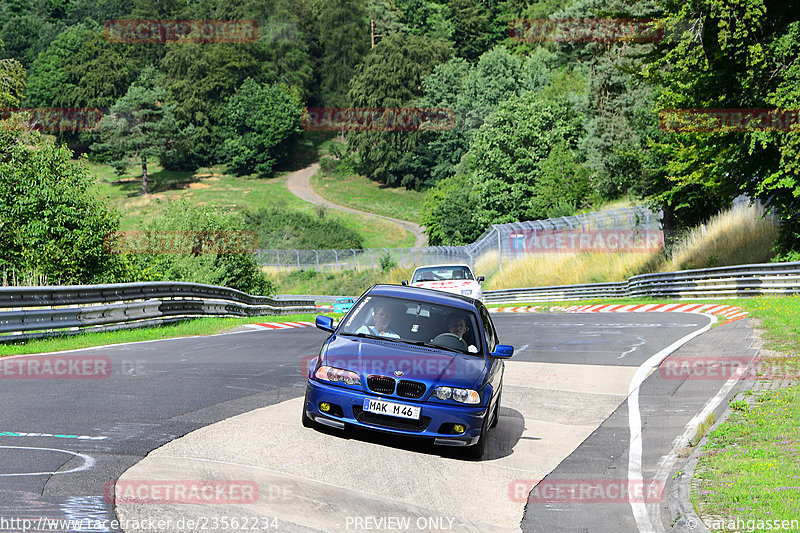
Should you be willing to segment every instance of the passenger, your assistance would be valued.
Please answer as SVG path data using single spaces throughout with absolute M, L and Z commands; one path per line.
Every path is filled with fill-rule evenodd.
M 400 335 L 390 329 L 390 325 L 392 318 L 392 312 L 390 306 L 386 304 L 380 304 L 374 309 L 373 316 L 373 325 L 362 325 L 355 333 L 361 333 L 382 336 L 392 338 L 400 338 Z

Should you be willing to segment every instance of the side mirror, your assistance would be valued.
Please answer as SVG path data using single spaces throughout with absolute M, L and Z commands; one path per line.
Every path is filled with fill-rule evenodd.
M 485 277 L 483 276 L 479 276 L 475 279 L 479 282 L 483 282 L 485 281 Z
M 510 345 L 504 345 L 500 344 L 495 347 L 494 351 L 489 356 L 502 359 L 507 359 L 512 357 L 514 352 L 514 347 Z
M 401 285 L 406 286 L 408 285 L 408 281 L 406 280 L 402 280 L 401 283 Z
M 334 328 L 333 319 L 330 317 L 322 315 L 318 315 L 315 320 L 315 324 L 317 328 L 327 332 L 333 332 Z

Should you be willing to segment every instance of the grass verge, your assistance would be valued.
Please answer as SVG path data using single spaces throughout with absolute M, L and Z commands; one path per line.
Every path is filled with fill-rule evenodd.
M 113 168 L 107 165 L 92 163 L 89 171 L 96 177 L 98 193 L 108 201 L 121 215 L 121 230 L 140 230 L 144 223 L 162 213 L 167 202 L 181 198 L 198 205 L 212 204 L 234 211 L 253 210 L 266 205 L 281 204 L 290 209 L 316 214 L 316 207 L 294 196 L 286 186 L 286 175 L 267 179 L 251 177 L 237 177 L 225 174 L 222 167 L 201 168 L 195 172 L 167 171 L 155 163 L 148 166 L 149 184 L 149 195 L 141 197 L 141 173 L 134 168 L 121 178 L 115 174 Z M 326 215 L 359 232 L 366 248 L 397 247 L 413 246 L 414 238 L 412 233 L 390 222 L 359 215 L 327 210 Z
M 337 172 L 326 171 L 321 168 L 312 178 L 311 183 L 316 193 L 334 203 L 355 209 L 399 219 L 414 222 L 418 222 L 425 197 L 425 193 L 401 188 L 389 188 L 362 176 Z
M 699 514 L 729 529 L 741 529 L 743 523 L 748 531 L 771 529 L 765 521 L 800 519 L 800 425 L 800 386 L 791 387 L 744 393 L 752 401 L 748 404 L 740 400 L 731 401 L 731 416 L 709 434 L 709 440 L 703 447 L 694 476 L 696 484 L 691 493 L 691 500 Z M 766 348 L 774 354 L 766 357 L 765 362 L 780 362 L 787 369 L 800 369 L 800 296 L 764 297 L 736 300 L 752 317 L 760 319 Z M 769 379 L 781 379 L 780 374 Z
M 730 417 L 709 435 L 709 441 L 704 446 L 694 474 L 695 485 L 691 493 L 691 501 L 699 515 L 706 517 L 706 522 L 717 521 L 734 522 L 738 519 L 744 522 L 762 520 L 762 527 L 756 526 L 748 531 L 771 529 L 763 525 L 765 520 L 791 520 L 800 517 L 800 402 L 800 388 L 794 386 L 755 394 L 752 407 L 732 409 Z
M 72 350 L 115 344 L 136 342 L 190 336 L 209 335 L 224 332 L 245 324 L 271 322 L 314 321 L 316 314 L 297 314 L 293 315 L 273 315 L 242 318 L 230 318 L 216 317 L 200 318 L 163 326 L 105 332 L 89 333 L 13 343 L 0 343 L 0 357 L 14 355 L 33 354 Z
M 275 282 L 278 287 L 278 292 L 282 294 L 291 294 L 359 296 L 367 289 L 376 283 L 391 283 L 398 284 L 403 280 L 408 280 L 413 272 L 413 267 L 395 267 L 385 271 L 378 269 L 354 271 L 328 272 L 318 272 L 314 270 L 283 272 L 270 272 L 270 276 Z

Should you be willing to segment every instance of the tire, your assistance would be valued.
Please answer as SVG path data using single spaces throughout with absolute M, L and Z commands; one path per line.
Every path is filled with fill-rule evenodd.
M 302 409 L 302 425 L 307 428 L 311 428 L 315 427 L 315 423 L 306 413 L 306 401 L 304 397 Z
M 493 419 L 491 425 L 488 427 L 493 428 L 497 426 L 499 421 L 499 411 L 502 395 L 502 388 L 499 394 L 497 399 L 495 408 L 493 412 Z
M 485 452 L 488 428 L 488 417 L 486 417 L 483 422 L 479 439 L 477 443 L 467 447 L 464 451 L 464 457 L 474 460 L 480 460 Z

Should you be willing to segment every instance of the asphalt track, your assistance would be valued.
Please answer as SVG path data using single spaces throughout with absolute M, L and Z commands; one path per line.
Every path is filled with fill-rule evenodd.
M 29 531 L 118 531 L 109 520 L 128 519 L 126 531 L 228 530 L 219 519 L 240 516 L 240 530 L 322 531 L 411 530 L 500 531 L 659 531 L 666 521 L 664 496 L 638 506 L 624 501 L 599 501 L 588 498 L 548 498 L 532 488 L 583 480 L 611 485 L 641 476 L 646 480 L 666 479 L 675 456 L 674 441 L 725 383 L 718 380 L 686 380 L 645 373 L 632 410 L 630 385 L 641 365 L 679 340 L 710 325 L 710 317 L 679 313 L 545 314 L 494 315 L 501 341 L 517 346 L 515 357 L 507 364 L 500 423 L 491 434 L 485 459 L 478 462 L 464 461 L 452 452 L 414 441 L 302 428 L 299 422 L 304 362 L 315 355 L 325 334 L 313 328 L 257 331 L 106 347 L 62 354 L 58 357 L 87 357 L 109 362 L 109 371 L 92 379 L 17 379 L 4 373 L 0 381 L 0 401 L 3 407 L 0 441 L 0 531 L 22 531 L 20 519 L 31 519 Z M 111 504 L 104 496 L 115 481 L 245 480 L 258 486 L 258 501 L 248 504 Z M 748 320 L 740 320 L 696 337 L 676 354 L 724 356 L 747 351 Z M 44 518 L 84 520 L 83 527 L 64 527 L 40 520 Z M 637 420 L 642 427 L 639 456 L 630 429 Z M 188 528 L 180 519 L 206 520 Z M 170 528 L 157 526 L 157 519 L 172 520 Z

